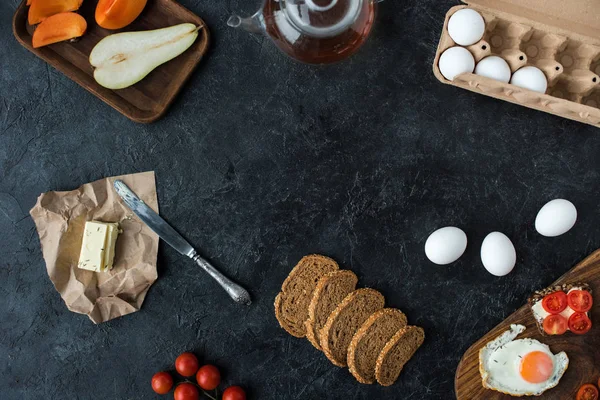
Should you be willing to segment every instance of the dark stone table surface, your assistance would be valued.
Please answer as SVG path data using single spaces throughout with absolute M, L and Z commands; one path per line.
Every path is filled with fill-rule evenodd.
M 445 14 L 457 1 L 390 1 L 382 2 L 373 35 L 357 55 L 338 65 L 317 67 L 294 63 L 264 39 L 225 26 L 231 12 L 252 12 L 259 1 L 181 0 L 184 5 L 207 20 L 214 37 L 211 50 L 164 118 L 151 125 L 134 124 L 20 46 L 11 34 L 11 19 L 19 1 L 3 0 L 0 4 L 0 355 L 1 399 L 153 399 L 149 381 L 154 372 L 170 368 L 177 354 L 189 349 L 224 371 L 224 385 L 243 384 L 252 399 L 453 399 L 454 371 L 463 352 L 475 341 L 525 302 L 531 291 L 549 284 L 598 247 L 600 240 L 598 197 L 600 190 L 600 129 L 441 84 L 433 77 L 431 66 Z M 249 288 L 255 301 L 250 308 L 235 305 L 198 267 L 161 242 L 158 276 L 140 312 L 96 326 L 85 316 L 69 312 L 47 276 L 35 227 L 28 213 L 40 192 L 72 189 L 98 178 L 154 169 L 161 213 L 219 268 Z M 329 255 L 358 274 L 360 285 L 380 289 L 390 305 L 404 310 L 411 323 L 425 327 L 426 342 L 391 388 L 358 384 L 347 370 L 334 367 L 306 341 L 291 337 L 278 326 L 271 306 L 283 280 L 301 256 L 315 252 Z M 426 260 L 423 247 L 429 232 L 446 225 L 460 226 L 470 239 L 466 254 L 452 266 L 435 266 Z M 538 236 L 532 223 L 542 204 L 559 196 L 572 200 L 579 210 L 579 221 L 569 233 L 554 239 Z M 495 229 L 509 235 L 517 250 L 517 266 L 509 276 L 493 278 L 482 266 L 478 249 L 484 236 Z

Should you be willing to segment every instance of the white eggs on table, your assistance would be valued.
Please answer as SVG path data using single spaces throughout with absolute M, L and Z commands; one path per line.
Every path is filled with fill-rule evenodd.
M 516 262 L 516 252 L 513 244 L 507 236 L 500 232 L 492 232 L 483 239 L 480 253 L 482 262 L 487 271 L 493 275 L 498 276 L 505 276 L 513 270 Z
M 525 66 L 516 71 L 513 75 L 510 83 L 516 86 L 527 89 L 537 92 L 541 93 L 545 93 L 547 89 L 547 79 L 545 75 L 539 68 L 531 66 Z
M 473 56 L 467 49 L 456 46 L 457 47 L 452 47 L 444 51 L 440 57 L 438 65 L 441 73 L 447 80 L 452 80 L 457 76 L 463 73 L 472 73 L 475 67 L 475 61 Z
M 478 42 L 483 37 L 485 30 L 485 22 L 482 16 L 476 10 L 465 8 L 454 13 L 449 19 L 447 28 L 450 36 L 456 44 L 463 46 L 469 46 Z
M 475 74 L 503 82 L 508 83 L 511 78 L 511 70 L 508 64 L 505 60 L 500 57 L 496 56 L 489 56 L 482 59 L 477 65 L 475 69 Z
M 570 230 L 575 224 L 577 217 L 577 211 L 575 207 L 570 201 L 563 199 L 554 199 L 544 205 L 539 211 L 535 220 L 535 227 L 538 233 L 547 237 L 555 237 L 563 234 Z
M 428 238 L 425 244 L 425 253 L 428 259 L 432 262 L 439 265 L 444 265 L 449 264 L 457 260 L 465 251 L 467 244 L 467 238 L 465 233 L 460 229 L 456 227 L 448 226 L 439 229 L 433 232 Z

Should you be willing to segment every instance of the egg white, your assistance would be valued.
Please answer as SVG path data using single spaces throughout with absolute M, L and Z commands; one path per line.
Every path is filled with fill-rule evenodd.
M 511 325 L 511 329 L 505 332 L 480 350 L 480 369 L 483 387 L 515 396 L 532 395 L 540 395 L 545 391 L 557 385 L 568 366 L 569 361 L 566 353 L 562 352 L 555 355 L 551 352 L 548 346 L 534 339 L 515 339 L 517 335 L 526 329 L 523 325 Z M 522 357 L 531 351 L 540 351 L 549 355 L 553 361 L 553 370 L 550 378 L 546 381 L 539 383 L 531 383 L 526 381 L 520 376 L 519 369 Z

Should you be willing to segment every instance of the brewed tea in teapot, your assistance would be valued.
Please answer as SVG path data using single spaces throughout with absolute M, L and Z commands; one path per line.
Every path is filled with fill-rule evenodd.
M 349 57 L 364 43 L 370 32 L 374 21 L 376 5 L 380 0 L 265 0 L 261 9 L 251 17 L 244 18 L 234 15 L 228 21 L 228 26 L 239 27 L 251 32 L 264 34 L 271 38 L 278 48 L 293 58 L 306 63 L 321 64 L 336 62 Z

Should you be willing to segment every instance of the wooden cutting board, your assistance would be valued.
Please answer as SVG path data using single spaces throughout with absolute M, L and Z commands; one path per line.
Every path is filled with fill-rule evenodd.
M 36 49 L 31 46 L 32 28 L 27 23 L 28 7 L 24 0 L 15 13 L 13 19 L 13 34 L 23 46 L 103 101 L 134 121 L 144 123 L 153 122 L 163 115 L 194 70 L 208 49 L 210 33 L 203 20 L 173 0 L 149 0 L 141 15 L 130 25 L 120 30 L 106 30 L 96 24 L 94 16 L 97 0 L 85 0 L 78 12 L 86 19 L 88 26 L 86 33 L 77 41 L 72 43 L 63 42 Z M 176 58 L 158 67 L 140 82 L 128 88 L 117 90 L 107 89 L 97 84 L 93 77 L 93 69 L 88 60 L 92 49 L 104 37 L 117 32 L 150 30 L 167 27 L 187 22 L 202 26 L 198 39 L 188 50 Z M 46 77 L 32 76 L 31 79 L 46 79 Z
M 479 369 L 479 350 L 490 341 L 494 339 L 509 328 L 511 324 L 523 324 L 527 329 L 516 339 L 528 337 L 536 339 L 550 346 L 553 353 L 565 351 L 569 358 L 569 367 L 556 387 L 547 391 L 535 399 L 571 400 L 575 399 L 575 395 L 580 386 L 585 383 L 597 383 L 600 376 L 600 250 L 597 250 L 557 280 L 554 284 L 561 284 L 575 282 L 588 282 L 591 286 L 595 303 L 591 311 L 592 328 L 587 334 L 579 336 L 569 333 L 559 336 L 542 336 L 538 330 L 533 316 L 528 305 L 524 305 L 471 346 L 464 354 L 457 368 L 455 378 L 455 392 L 458 400 L 472 400 L 479 399 L 492 400 L 509 399 L 514 398 L 482 387 Z

